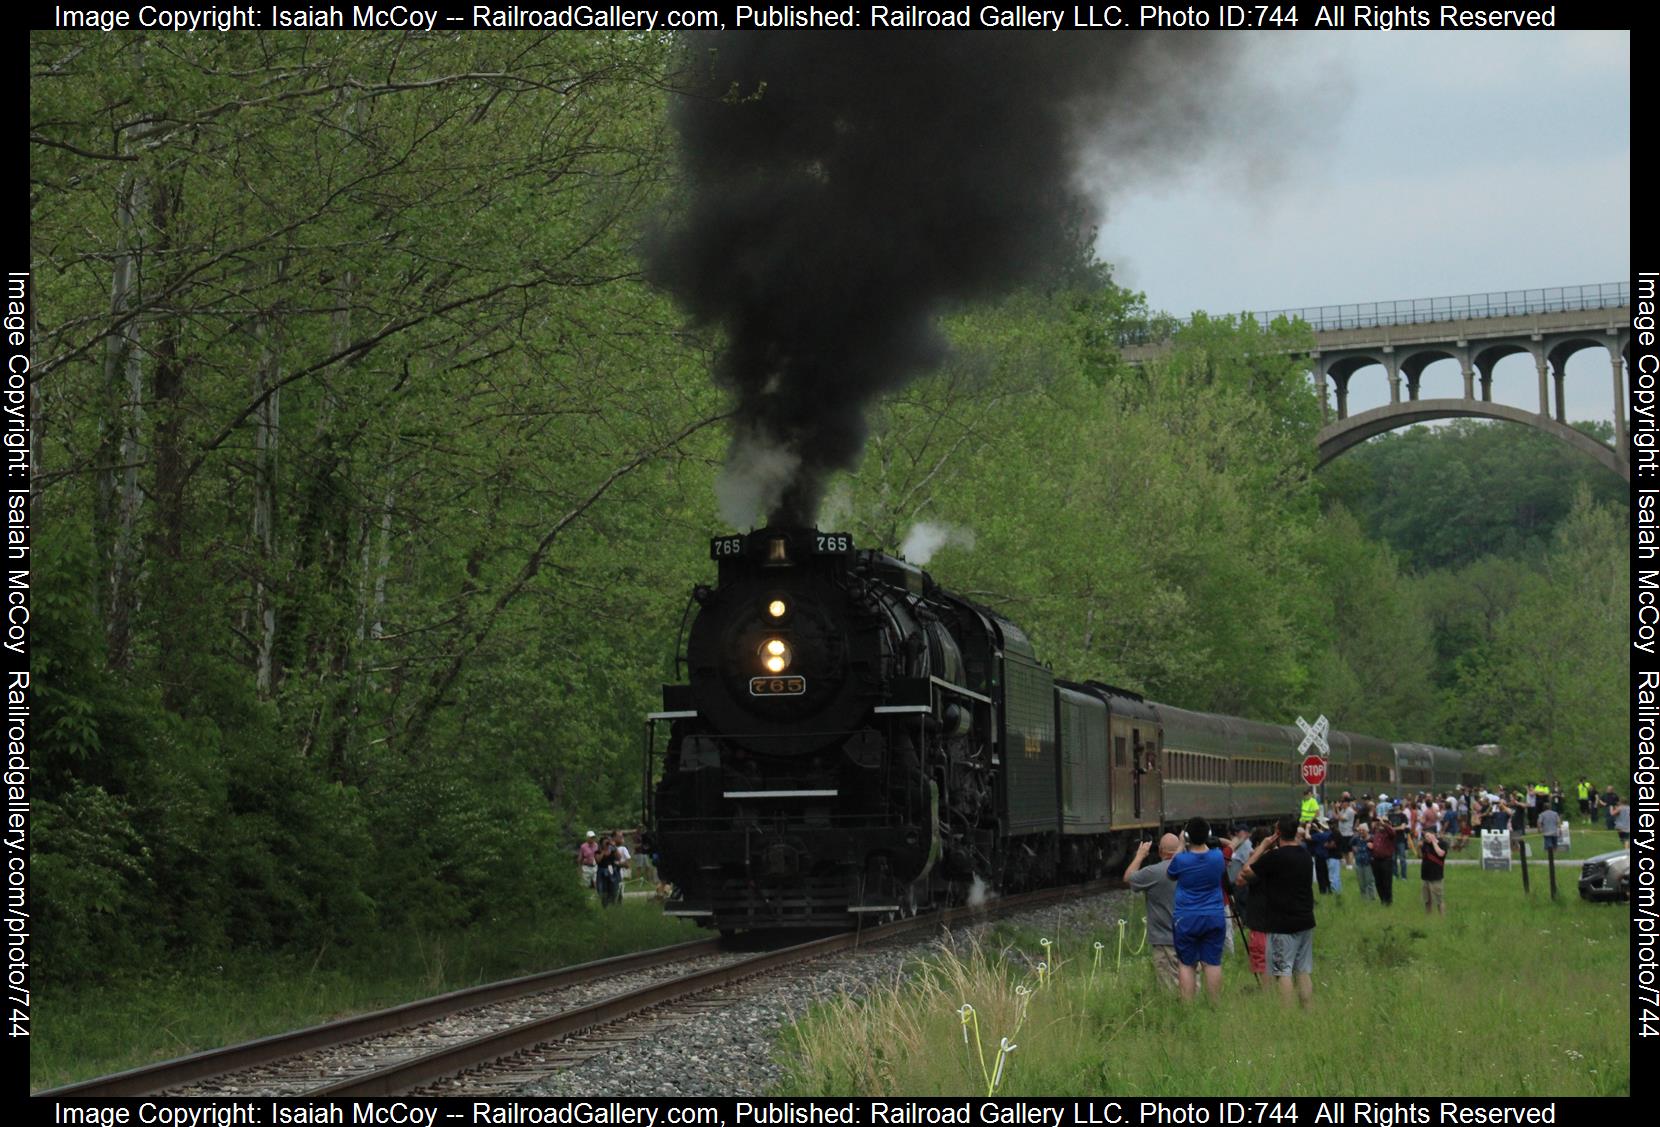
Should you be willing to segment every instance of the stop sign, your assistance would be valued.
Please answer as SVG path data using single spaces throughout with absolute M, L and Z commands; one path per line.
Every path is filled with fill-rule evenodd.
M 1327 765 L 1326 760 L 1316 755 L 1310 755 L 1304 759 L 1301 768 L 1301 775 L 1305 783 L 1310 786 L 1318 786 L 1324 781 L 1327 771 Z

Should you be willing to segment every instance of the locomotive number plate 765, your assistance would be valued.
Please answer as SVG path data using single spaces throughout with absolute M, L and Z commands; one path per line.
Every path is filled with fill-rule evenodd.
M 788 676 L 786 677 L 756 677 L 750 679 L 750 694 L 757 696 L 782 696 L 805 695 L 805 678 L 800 676 Z

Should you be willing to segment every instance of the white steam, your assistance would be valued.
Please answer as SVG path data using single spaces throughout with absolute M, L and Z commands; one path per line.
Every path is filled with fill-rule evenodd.
M 975 875 L 968 890 L 967 903 L 968 907 L 975 909 L 983 908 L 995 894 L 988 884 L 981 876 Z
M 734 528 L 748 529 L 774 511 L 800 465 L 800 456 L 792 450 L 771 444 L 763 438 L 748 434 L 734 436 L 732 448 L 716 482 L 716 496 L 723 519 Z
M 911 527 L 899 552 L 906 560 L 919 566 L 928 564 L 937 551 L 949 543 L 971 551 L 975 544 L 975 535 L 971 529 L 929 522 L 921 522 Z
M 831 485 L 821 506 L 817 524 L 820 528 L 837 530 L 851 526 L 854 514 L 854 503 L 851 489 L 846 479 L 838 479 Z

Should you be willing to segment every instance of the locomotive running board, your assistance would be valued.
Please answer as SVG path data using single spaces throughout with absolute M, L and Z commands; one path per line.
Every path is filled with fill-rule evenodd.
M 988 704 L 994 703 L 990 697 L 967 689 L 963 687 L 944 680 L 937 676 L 930 676 L 929 681 L 941 688 L 968 698 Z
M 889 905 L 850 905 L 847 910 L 850 913 L 883 912 L 895 912 L 900 910 L 900 906 L 896 904 Z
M 723 791 L 723 797 L 730 799 L 779 798 L 814 797 L 839 797 L 839 791 L 835 789 L 817 789 L 813 790 L 776 790 L 754 791 Z

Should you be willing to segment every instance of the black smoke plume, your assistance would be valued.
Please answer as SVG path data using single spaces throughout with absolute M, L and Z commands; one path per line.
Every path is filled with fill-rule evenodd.
M 940 362 L 946 349 L 935 325 L 940 312 L 1054 274 L 1075 257 L 1097 214 L 1099 188 L 1184 156 L 1212 132 L 1237 37 L 1216 35 L 955 32 L 951 33 L 742 33 L 692 39 L 673 112 L 689 189 L 683 210 L 648 238 L 647 269 L 700 323 L 722 325 L 727 340 L 715 377 L 735 395 L 735 429 L 721 488 L 726 519 L 745 527 L 763 510 L 771 523 L 813 524 L 829 473 L 854 465 L 865 441 L 868 403 Z

